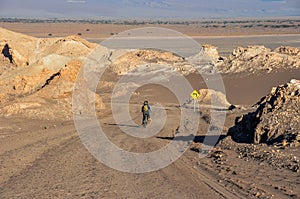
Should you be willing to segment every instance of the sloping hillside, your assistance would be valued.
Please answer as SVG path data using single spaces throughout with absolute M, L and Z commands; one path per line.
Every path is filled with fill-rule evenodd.
M 1 93 L 0 98 L 1 114 L 6 116 L 13 115 L 23 115 L 28 117 L 53 119 L 58 118 L 71 118 L 71 100 L 72 90 L 79 70 L 84 60 L 94 49 L 97 45 L 88 42 L 77 36 L 71 36 L 63 38 L 40 39 L 12 32 L 1 28 L 0 33 L 1 40 L 0 47 L 2 51 L 1 57 L 2 61 L 1 65 L 0 84 Z M 103 104 L 98 96 L 99 108 L 104 108 Z

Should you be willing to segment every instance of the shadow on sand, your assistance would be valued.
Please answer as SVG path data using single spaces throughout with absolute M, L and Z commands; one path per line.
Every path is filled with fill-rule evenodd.
M 108 123 L 104 123 L 105 125 L 116 126 L 122 126 L 127 127 L 138 128 L 141 126 L 135 125 L 122 124 Z
M 209 146 L 214 146 L 216 145 L 222 140 L 226 137 L 228 136 L 226 135 L 221 135 L 217 136 L 213 135 L 207 136 L 196 136 L 195 135 L 194 140 L 192 135 L 188 136 L 176 136 L 176 138 L 174 137 L 164 137 L 158 136 L 155 138 L 167 140 L 188 141 L 193 141 L 195 143 L 203 143 L 206 138 L 205 144 Z

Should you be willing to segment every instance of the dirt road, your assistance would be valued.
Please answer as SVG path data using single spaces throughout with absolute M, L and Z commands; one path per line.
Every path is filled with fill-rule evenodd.
M 231 143 L 225 150 L 217 151 L 217 155 L 212 154 L 210 158 L 199 159 L 199 154 L 189 149 L 176 161 L 163 169 L 153 172 L 139 174 L 125 173 L 109 168 L 95 159 L 84 146 L 78 134 L 73 121 L 46 121 L 21 118 L 0 118 L 0 198 L 151 198 L 258 198 L 287 198 L 299 196 L 299 174 L 286 169 L 274 168 L 266 162 L 241 157 L 239 150 L 247 150 L 248 145 Z M 144 88 L 140 95 L 130 99 L 130 114 L 136 124 L 141 124 L 140 102 L 146 98 L 151 100 L 151 105 L 155 101 L 162 104 L 166 108 L 167 120 L 161 131 L 152 137 L 143 139 L 130 136 L 122 132 L 120 128 L 125 127 L 134 130 L 139 127 L 132 125 L 125 120 L 118 124 L 114 119 L 110 109 L 109 96 L 104 98 L 107 108 L 100 116 L 99 121 L 107 137 L 117 146 L 127 151 L 141 153 L 155 151 L 165 146 L 170 142 L 180 123 L 180 116 L 175 96 L 171 92 L 158 87 L 150 86 Z M 251 81 L 244 78 L 245 83 L 239 84 L 228 77 L 224 77 L 226 86 L 232 88 L 236 85 L 240 86 L 228 94 L 229 98 L 242 100 L 249 98 L 253 104 L 256 100 L 250 92 L 242 98 L 240 94 L 243 89 L 238 88 L 248 84 L 253 85 Z M 192 145 L 201 145 L 210 121 L 210 110 L 201 108 L 199 127 L 195 141 Z M 223 133 L 227 133 L 228 128 L 232 126 L 236 117 L 249 112 L 245 107 L 235 112 L 228 112 Z M 267 86 L 271 86 L 271 81 L 266 81 L 267 77 L 278 81 L 282 78 L 291 78 L 290 71 L 286 76 L 281 73 L 257 78 Z M 272 146 L 257 146 L 263 151 L 268 151 L 272 154 L 279 150 Z M 298 154 L 297 148 L 292 149 L 287 154 Z M 269 92 L 268 88 L 264 89 L 260 85 L 261 92 Z M 153 124 L 157 118 L 153 113 Z M 195 80 L 191 76 L 191 82 L 200 82 Z M 253 78 L 252 82 L 257 80 Z
M 233 193 L 217 183 L 215 176 L 208 173 L 199 166 L 198 154 L 189 150 L 184 155 L 171 165 L 158 171 L 142 174 L 136 174 L 124 173 L 110 168 L 102 164 L 93 157 L 83 145 L 75 129 L 72 121 L 66 122 L 37 121 L 20 119 L 1 119 L 0 156 L 1 167 L 0 178 L 0 198 L 99 198 L 243 198 Z M 148 139 L 137 139 L 122 133 L 110 114 L 107 114 L 100 119 L 103 128 L 107 135 L 116 145 L 129 151 L 143 152 L 155 150 L 168 143 L 169 139 L 163 139 L 171 136 L 176 129 L 173 124 L 178 118 L 177 109 L 171 109 L 167 111 L 170 117 L 159 135 Z M 207 126 L 204 120 L 200 122 L 203 127 Z

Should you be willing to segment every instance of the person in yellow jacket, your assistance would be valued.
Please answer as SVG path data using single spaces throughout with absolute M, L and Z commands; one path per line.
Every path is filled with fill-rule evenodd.
M 143 114 L 142 124 L 145 128 L 147 124 L 149 119 L 150 119 L 150 114 L 151 108 L 148 102 L 149 101 L 144 101 L 143 105 L 141 109 L 142 114 Z

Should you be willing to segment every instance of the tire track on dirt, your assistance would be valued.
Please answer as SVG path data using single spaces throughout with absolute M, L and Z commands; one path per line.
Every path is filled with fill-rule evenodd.
M 43 198 L 47 197 L 58 198 L 181 198 L 242 198 L 228 192 L 225 188 L 218 184 L 204 172 L 198 169 L 194 169 L 190 157 L 185 154 L 176 161 L 167 167 L 154 172 L 138 174 L 125 173 L 111 169 L 98 161 L 88 152 L 81 142 L 77 134 L 72 131 L 66 131 L 66 129 L 59 129 L 66 133 L 56 134 L 47 142 L 43 140 L 29 144 L 23 143 L 24 146 L 17 149 L 16 155 L 29 154 L 31 149 L 45 147 L 44 151 L 40 155 L 36 155 L 32 163 L 13 175 L 1 186 L 0 190 L 1 198 Z M 170 140 L 154 137 L 147 139 L 139 139 L 126 135 L 115 125 L 111 126 L 107 125 L 104 128 L 116 144 L 130 151 L 144 152 L 151 151 L 167 144 Z M 176 118 L 178 114 L 175 110 L 170 110 L 171 119 L 167 122 L 161 133 L 165 136 L 169 137 L 178 126 Z M 107 115 L 100 119 L 102 123 L 114 121 L 111 115 Z M 7 153 L 4 157 L 9 158 L 14 155 L 13 151 Z M 67 128 L 74 128 L 72 125 Z
M 58 146 L 70 137 L 74 136 L 74 131 L 69 131 L 69 132 L 53 135 L 51 134 L 45 137 L 41 137 L 33 142 L 27 143 L 29 144 L 23 143 L 25 144 L 17 148 L 5 152 L 0 155 L 0 162 L 1 166 L 0 171 L 0 186 L 8 180 L 19 174 L 28 167 L 32 166 L 37 159 L 41 156 L 47 151 Z
M 221 195 L 222 197 L 230 199 L 240 199 L 244 198 L 243 196 L 232 193 L 224 187 L 218 183 L 217 184 L 216 180 L 212 177 L 200 167 L 195 167 L 191 164 L 187 162 L 190 162 L 189 159 L 186 159 L 186 156 L 183 156 L 183 160 L 182 161 L 178 161 L 178 164 L 182 164 L 183 165 L 179 167 L 188 168 L 189 168 L 189 170 L 192 174 L 193 176 L 197 176 L 199 177 L 194 179 L 201 179 L 202 183 L 203 182 L 209 187 Z
M 42 160 L 47 160 L 44 165 L 45 166 L 49 165 L 51 158 L 52 151 L 57 151 L 57 153 L 61 152 L 61 148 L 71 144 L 76 141 L 79 142 L 79 137 L 72 132 L 71 136 L 63 137 L 59 137 L 52 139 L 47 148 L 41 153 L 37 156 L 35 156 L 35 159 L 26 166 L 21 168 L 19 168 L 18 172 L 14 173 L 13 175 L 9 176 L 9 180 L 8 180 L 1 185 L 0 192 L 1 198 L 24 197 L 29 197 L 27 194 L 32 192 L 30 190 L 30 186 L 35 183 L 38 179 L 34 178 L 35 174 L 40 172 L 39 166 Z M 32 144 L 26 147 L 37 147 L 38 144 L 43 143 L 41 142 Z M 36 195 L 31 195 L 30 197 L 37 198 Z M 63 135 L 71 134 L 69 132 Z M 19 196 L 18 194 L 19 191 Z
M 232 193 L 222 186 L 217 183 L 214 179 L 205 174 L 204 175 L 205 171 L 195 171 L 195 169 L 193 169 L 193 165 L 189 164 L 185 164 L 181 163 L 183 162 L 182 158 L 181 158 L 171 165 L 172 171 L 170 172 L 168 167 L 163 169 L 159 171 L 162 180 L 167 183 L 173 185 L 174 187 L 178 187 L 178 182 L 187 182 L 191 181 L 192 185 L 192 187 L 203 187 L 203 184 L 204 185 L 215 192 L 219 197 L 228 198 L 243 198 L 240 196 Z M 119 140 L 121 144 L 122 143 L 131 143 L 132 145 L 132 142 L 128 141 L 128 138 L 122 136 L 123 139 Z M 199 193 L 192 196 L 194 196 L 194 197 L 200 194 L 197 190 L 192 190 L 194 191 L 189 191 L 189 193 Z M 167 128 L 163 129 L 163 131 L 168 131 L 172 133 L 173 129 L 169 127 L 169 129 Z M 157 139 L 152 142 L 157 144 L 162 142 L 164 141 L 159 141 L 159 139 Z M 130 149 L 134 148 L 135 151 L 139 149 L 135 146 Z M 186 186 L 185 190 L 190 189 L 192 188 Z M 148 148 L 150 146 L 145 147 L 149 150 L 152 150 Z M 188 196 L 191 197 L 191 195 Z M 194 177 L 197 176 L 196 178 Z

